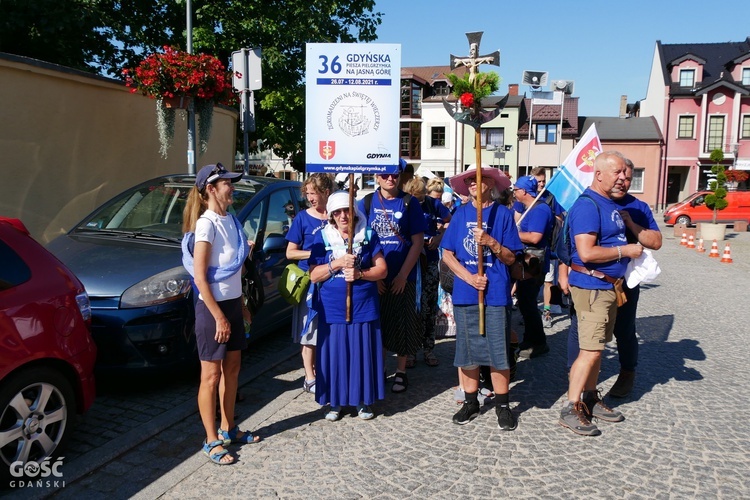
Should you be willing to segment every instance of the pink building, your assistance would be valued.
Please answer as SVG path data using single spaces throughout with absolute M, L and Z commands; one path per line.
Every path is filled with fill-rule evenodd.
M 703 44 L 663 44 L 657 40 L 646 98 L 640 102 L 640 116 L 653 116 L 664 136 L 664 148 L 659 168 L 657 204 L 662 206 L 679 201 L 697 190 L 706 188 L 711 175 L 710 153 L 716 149 L 723 150 L 725 168 L 750 170 L 750 36 L 745 41 Z

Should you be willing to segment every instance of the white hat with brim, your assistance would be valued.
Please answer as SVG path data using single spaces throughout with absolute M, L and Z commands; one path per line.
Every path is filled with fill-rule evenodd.
M 450 182 L 451 186 L 456 194 L 465 196 L 469 196 L 468 186 L 465 183 L 465 179 L 476 176 L 476 165 L 472 163 L 467 170 L 460 174 L 451 177 Z M 483 164 L 481 172 L 483 177 L 491 178 L 494 182 L 494 186 L 500 191 L 508 189 L 511 185 L 510 178 L 501 171 Z

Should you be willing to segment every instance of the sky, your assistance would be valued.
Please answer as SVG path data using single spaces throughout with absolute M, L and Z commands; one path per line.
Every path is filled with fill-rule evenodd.
M 621 96 L 625 95 L 629 104 L 645 98 L 657 40 L 663 44 L 741 42 L 750 36 L 750 0 L 730 0 L 720 3 L 695 0 L 631 0 L 624 2 L 605 0 L 573 0 L 566 2 L 539 0 L 533 2 L 498 0 L 471 1 L 421 0 L 376 0 L 374 11 L 383 13 L 376 43 L 399 43 L 402 50 L 402 67 L 449 65 L 450 55 L 467 56 L 469 48 L 466 32 L 483 31 L 479 55 L 500 51 L 500 66 L 481 65 L 480 71 L 496 71 L 501 77 L 499 95 L 506 95 L 509 84 L 519 83 L 519 93 L 529 95 L 531 88 L 521 84 L 523 71 L 548 71 L 550 80 L 573 80 L 575 88 L 572 96 L 579 97 L 579 114 L 583 116 L 618 116 Z

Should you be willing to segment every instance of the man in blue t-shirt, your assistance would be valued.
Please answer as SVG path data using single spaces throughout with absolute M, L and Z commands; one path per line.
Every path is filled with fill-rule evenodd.
M 620 207 L 613 200 L 625 195 L 626 164 L 625 159 L 619 152 L 607 151 L 598 155 L 594 163 L 594 177 L 591 184 L 572 206 L 568 214 L 572 253 L 571 271 L 569 275 L 570 293 L 577 312 L 580 351 L 570 370 L 569 377 L 568 399 L 561 412 L 559 423 L 580 435 L 599 435 L 600 431 L 590 420 L 594 416 L 603 421 L 618 422 L 624 419 L 622 413 L 606 406 L 599 397 L 597 388 L 602 352 L 606 343 L 612 340 L 617 311 L 617 288 L 621 285 L 628 261 L 641 255 L 643 248 L 640 244 L 627 243 L 625 222 L 620 214 Z
M 527 358 L 534 358 L 549 352 L 541 315 L 537 305 L 537 299 L 544 276 L 549 265 L 550 253 L 549 245 L 554 217 L 550 208 L 545 202 L 536 201 L 538 182 L 533 176 L 525 176 L 518 179 L 513 189 L 514 195 L 517 201 L 523 204 L 525 213 L 519 224 L 519 237 L 525 249 L 537 249 L 543 256 L 539 266 L 540 274 L 530 279 L 520 280 L 516 282 L 516 293 L 518 300 L 518 307 L 524 322 L 524 331 L 523 340 L 519 346 L 521 356 Z
M 617 341 L 618 353 L 620 364 L 620 372 L 617 380 L 609 392 L 611 397 L 623 398 L 629 394 L 633 386 L 638 357 L 638 340 L 636 336 L 635 323 L 640 290 L 639 284 L 630 289 L 624 284 L 624 289 L 627 300 L 625 304 L 618 308 L 614 331 L 614 335 Z M 658 250 L 662 245 L 662 236 L 649 205 L 628 193 L 632 180 L 634 164 L 626 158 L 626 175 L 622 197 L 615 197 L 615 203 L 621 208 L 620 213 L 626 226 L 626 236 L 629 243 L 638 243 L 647 249 Z

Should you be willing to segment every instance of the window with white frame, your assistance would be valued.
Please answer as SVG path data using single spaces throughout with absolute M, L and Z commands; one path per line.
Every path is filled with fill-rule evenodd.
M 682 116 L 679 116 L 678 131 L 677 139 L 692 139 L 694 136 L 694 129 L 695 117 L 692 115 L 686 115 Z
M 504 146 L 504 128 L 482 128 L 480 131 L 480 139 L 481 147 L 485 148 L 489 145 L 491 145 L 498 149 Z
M 537 144 L 547 143 L 551 144 L 555 144 L 557 141 L 557 124 L 536 124 L 536 135 L 535 140 Z
M 681 69 L 679 75 L 680 80 L 679 83 L 681 87 L 693 87 L 695 83 L 695 69 Z
M 708 134 L 706 143 L 708 152 L 717 149 L 723 150 L 724 140 L 724 122 L 725 124 L 724 116 L 710 116 L 709 121 Z
M 750 115 L 744 115 L 742 118 L 741 135 L 739 136 L 743 139 L 750 139 Z
M 632 178 L 630 187 L 628 191 L 629 192 L 643 193 L 643 187 L 644 173 L 645 169 L 639 168 L 634 168 L 632 174 Z
M 750 68 L 743 68 L 742 71 L 742 84 L 748 86 L 750 86 Z

